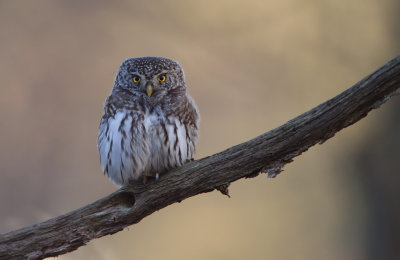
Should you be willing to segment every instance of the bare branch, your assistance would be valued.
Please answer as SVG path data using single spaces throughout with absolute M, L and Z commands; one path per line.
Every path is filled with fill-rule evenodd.
M 186 164 L 182 167 L 171 171 L 163 176 L 158 183 L 150 183 L 145 186 L 139 184 L 123 188 L 93 203 L 71 212 L 38 224 L 0 235 L 0 259 L 10 259 L 21 258 L 36 259 L 63 254 L 72 251 L 96 238 L 115 233 L 130 225 L 137 223 L 146 216 L 173 203 L 178 202 L 195 195 L 211 191 L 217 188 L 224 191 L 228 184 L 241 178 L 255 176 L 261 172 L 268 173 L 269 177 L 274 177 L 281 171 L 283 166 L 315 144 L 324 142 L 337 132 L 365 117 L 370 110 L 377 108 L 392 96 L 400 93 L 400 55 L 399 55 L 365 78 L 344 92 L 277 128 L 261 135 L 247 142 L 237 145 L 217 154 L 195 161 Z

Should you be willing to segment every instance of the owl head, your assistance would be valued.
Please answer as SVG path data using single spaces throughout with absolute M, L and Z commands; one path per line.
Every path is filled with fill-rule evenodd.
M 117 74 L 113 90 L 124 90 L 136 95 L 142 96 L 149 100 L 158 99 L 172 92 L 177 93 L 181 92 L 185 93 L 186 89 L 183 69 L 178 62 L 169 59 L 158 57 L 139 57 L 137 58 L 129 58 L 123 61 Z

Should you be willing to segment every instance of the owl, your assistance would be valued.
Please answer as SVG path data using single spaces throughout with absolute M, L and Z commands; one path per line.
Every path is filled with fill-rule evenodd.
M 193 159 L 196 142 L 198 138 L 199 115 L 197 107 L 187 92 L 184 73 L 178 62 L 169 59 L 157 57 L 140 57 L 138 58 L 129 58 L 123 61 L 117 73 L 113 88 L 104 105 L 104 114 L 101 119 L 98 134 L 98 147 L 101 165 L 106 176 L 115 184 L 121 186 L 138 180 L 146 183 L 147 177 L 154 177 L 157 181 L 161 174 L 173 168 L 181 166 L 186 162 Z

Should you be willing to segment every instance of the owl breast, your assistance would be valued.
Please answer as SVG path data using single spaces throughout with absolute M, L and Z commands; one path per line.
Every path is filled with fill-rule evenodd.
M 197 129 L 190 125 L 185 125 L 180 118 L 173 116 L 166 117 L 161 111 L 154 111 L 151 113 L 137 113 L 130 111 L 119 111 L 114 116 L 104 120 L 101 124 L 105 126 L 99 128 L 99 148 L 101 164 L 105 173 L 112 181 L 118 185 L 126 184 L 133 180 L 137 180 L 146 176 L 154 176 L 165 172 L 170 169 L 181 166 L 187 161 L 193 158 L 197 136 Z

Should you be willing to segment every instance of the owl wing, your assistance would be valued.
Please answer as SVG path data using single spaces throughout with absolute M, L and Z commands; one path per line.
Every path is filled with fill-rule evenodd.
M 144 137 L 145 133 L 143 126 L 144 116 L 143 111 L 138 110 L 134 110 L 135 102 L 132 100 L 124 104 L 124 100 L 110 96 L 105 103 L 104 115 L 101 120 L 98 135 L 98 147 L 100 155 L 100 160 L 105 174 L 117 185 L 121 185 L 129 182 L 129 180 L 138 179 L 144 170 L 144 163 L 149 155 L 148 147 Z
M 193 100 L 187 94 L 186 99 L 186 101 L 183 107 L 184 108 L 181 114 L 181 119 L 183 124 L 185 128 L 186 137 L 186 141 L 187 149 L 186 147 L 188 157 L 186 158 L 189 160 L 193 159 L 195 152 L 195 147 L 198 137 L 199 114 L 198 110 Z
M 190 96 L 187 95 L 187 101 L 185 105 L 185 108 L 183 112 L 183 123 L 190 128 L 188 133 L 192 135 L 190 136 L 195 139 L 196 142 L 198 134 L 198 129 L 200 117 L 198 110 L 193 100 Z

